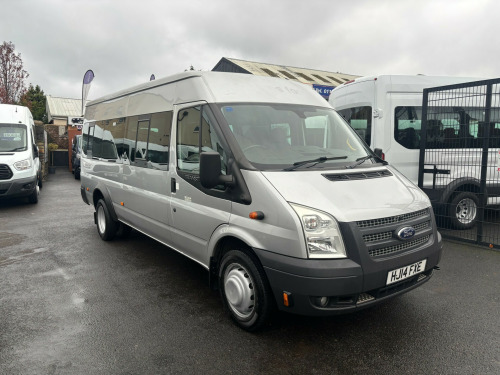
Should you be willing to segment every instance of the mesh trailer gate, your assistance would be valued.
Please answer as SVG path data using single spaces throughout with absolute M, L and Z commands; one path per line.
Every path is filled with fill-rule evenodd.
M 423 93 L 422 120 L 418 184 L 429 196 L 433 204 L 437 223 L 443 237 L 493 247 L 500 247 L 500 79 L 487 80 L 425 89 Z

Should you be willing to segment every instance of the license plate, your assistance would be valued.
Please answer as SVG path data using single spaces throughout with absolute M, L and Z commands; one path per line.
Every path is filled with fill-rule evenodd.
M 386 285 L 389 285 L 400 281 L 408 278 L 424 271 L 426 264 L 426 259 L 420 261 L 410 265 L 393 270 L 388 272 L 387 278 Z

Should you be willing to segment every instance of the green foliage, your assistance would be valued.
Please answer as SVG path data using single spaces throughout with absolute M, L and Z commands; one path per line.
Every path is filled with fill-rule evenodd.
M 20 100 L 20 104 L 28 107 L 32 113 L 34 120 L 38 120 L 47 123 L 46 104 L 46 97 L 43 91 L 37 84 L 35 88 L 31 83 L 27 92 L 22 96 Z
M 48 146 L 49 151 L 53 151 L 58 149 L 60 147 L 57 144 L 53 143 L 49 143 Z

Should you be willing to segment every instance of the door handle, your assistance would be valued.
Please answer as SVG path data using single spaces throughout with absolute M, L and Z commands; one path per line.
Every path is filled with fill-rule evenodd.
M 176 191 L 176 180 L 175 178 L 171 178 L 171 193 L 175 193 Z

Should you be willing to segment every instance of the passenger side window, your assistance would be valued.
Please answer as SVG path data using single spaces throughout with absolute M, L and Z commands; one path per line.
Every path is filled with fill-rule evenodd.
M 213 115 L 208 106 L 198 106 L 179 111 L 177 125 L 177 167 L 179 171 L 191 173 L 195 174 L 199 174 L 200 152 L 215 151 L 221 155 L 221 173 L 227 174 L 227 155 L 213 126 L 215 122 Z
M 104 138 L 105 142 L 103 152 L 106 156 L 105 158 L 108 160 L 121 160 L 123 156 L 123 146 L 125 130 L 125 118 L 119 118 L 106 121 L 105 130 L 105 134 Z
M 137 132 L 138 120 L 138 116 L 132 116 L 127 118 L 126 123 L 126 129 L 125 136 L 123 141 L 123 145 L 122 158 L 130 162 L 134 162 L 135 158 L 135 148 Z
M 82 131 L 82 154 L 86 156 L 88 156 L 88 148 L 89 136 L 89 132 L 91 127 L 89 123 L 87 122 L 85 122 Z
M 201 113 L 201 107 L 196 107 L 183 110 L 178 113 L 177 136 L 177 168 L 181 171 L 199 174 L 200 133 Z
M 93 151 L 94 138 L 94 134 L 95 124 L 91 124 L 88 129 L 88 132 L 86 136 L 86 141 L 87 139 L 85 153 L 88 156 L 86 157 L 92 158 L 93 156 L 92 149 Z
M 139 119 L 137 130 L 137 138 L 135 150 L 135 161 L 141 160 L 146 161 L 147 159 L 147 147 L 149 130 L 149 126 L 150 122 L 149 119 L 145 120 Z
M 339 110 L 338 112 L 351 126 L 360 136 L 368 146 L 371 142 L 371 131 L 372 125 L 371 121 L 372 115 L 372 108 L 369 106 L 362 107 L 356 107 Z
M 152 114 L 149 132 L 149 136 L 147 156 L 148 160 L 152 165 L 153 167 L 161 169 L 168 169 L 170 136 L 170 128 L 172 121 L 172 111 Z
M 135 117 L 137 121 L 136 127 L 130 124 L 127 137 L 133 137 L 132 131 L 136 128 L 136 139 L 135 146 L 130 152 L 137 166 L 164 170 L 168 170 L 169 154 L 170 131 L 173 113 L 170 111 Z
M 115 161 L 118 159 L 118 155 L 115 144 L 114 138 L 112 133 L 113 125 L 114 120 L 107 120 L 102 122 L 103 130 L 103 134 L 101 144 L 101 158 L 110 161 Z
M 421 131 L 421 120 L 422 108 L 420 107 L 406 106 L 408 107 L 396 107 L 395 112 L 395 121 L 394 136 L 396 141 L 404 147 L 408 149 L 420 149 Z

